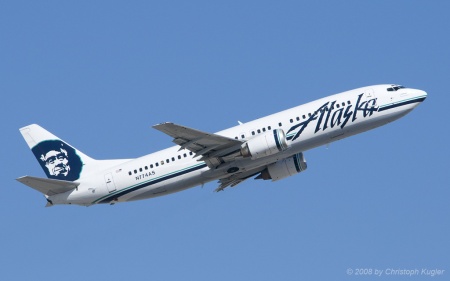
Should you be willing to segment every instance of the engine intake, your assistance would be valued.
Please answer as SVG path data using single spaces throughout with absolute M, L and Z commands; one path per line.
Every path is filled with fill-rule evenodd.
M 307 164 L 302 152 L 290 157 L 283 159 L 272 164 L 268 165 L 266 169 L 262 171 L 260 175 L 256 179 L 270 180 L 275 181 L 294 175 L 303 171 L 307 169 Z
M 288 146 L 286 139 L 286 135 L 282 129 L 276 129 L 271 132 L 267 132 L 263 134 L 257 136 L 251 139 L 244 143 L 241 147 L 241 155 L 244 157 L 251 157 L 251 159 L 256 159 L 272 155 L 279 152 L 286 150 Z

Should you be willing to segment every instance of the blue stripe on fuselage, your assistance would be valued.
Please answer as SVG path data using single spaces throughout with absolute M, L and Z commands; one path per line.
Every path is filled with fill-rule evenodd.
M 382 111 L 398 107 L 403 106 L 409 104 L 415 103 L 422 102 L 424 101 L 426 97 L 422 96 L 423 97 L 420 97 L 395 103 L 383 106 L 380 106 L 379 110 L 377 111 Z
M 110 194 L 104 197 L 100 198 L 93 202 L 93 204 L 98 203 L 109 203 L 114 200 L 118 198 L 127 194 L 146 187 L 162 182 L 169 179 L 189 173 L 206 167 L 208 165 L 204 164 L 199 164 L 201 165 L 194 166 L 190 168 L 166 175 L 137 185 L 123 190 L 115 192 L 117 193 Z

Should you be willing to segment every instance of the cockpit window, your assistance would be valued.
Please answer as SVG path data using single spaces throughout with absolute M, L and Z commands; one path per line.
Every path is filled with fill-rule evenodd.
M 400 85 L 392 85 L 392 87 L 388 88 L 387 87 L 387 91 L 397 91 L 397 90 L 405 88 L 404 86 Z

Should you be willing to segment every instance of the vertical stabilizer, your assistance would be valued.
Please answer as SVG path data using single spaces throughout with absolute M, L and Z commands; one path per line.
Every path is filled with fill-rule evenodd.
M 97 165 L 93 165 L 96 161 L 75 148 L 38 125 L 33 124 L 19 129 L 22 135 L 38 161 L 48 178 L 69 181 L 74 181 L 80 178 L 83 173 L 86 174 L 86 170 Z

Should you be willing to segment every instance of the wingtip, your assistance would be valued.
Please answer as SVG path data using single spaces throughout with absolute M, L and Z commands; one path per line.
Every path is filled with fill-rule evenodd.
M 159 123 L 152 126 L 152 128 L 156 128 L 161 126 L 171 124 L 175 124 L 172 122 L 161 122 L 163 123 Z
M 26 175 L 27 176 L 22 176 L 15 179 L 17 181 L 23 183 L 26 179 L 28 176 Z

